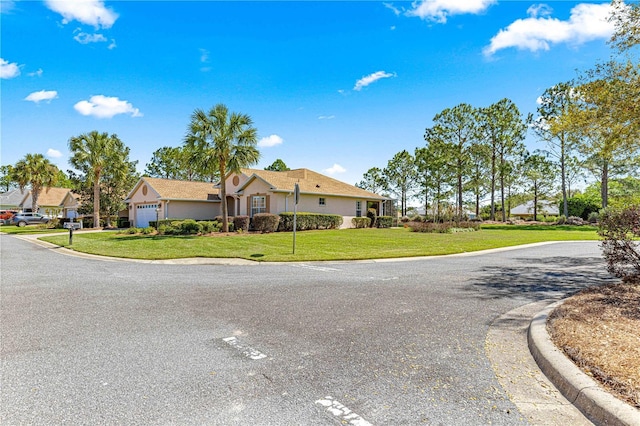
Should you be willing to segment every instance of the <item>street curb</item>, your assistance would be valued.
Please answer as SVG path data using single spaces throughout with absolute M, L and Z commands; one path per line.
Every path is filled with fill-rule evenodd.
M 563 395 L 586 416 L 597 425 L 640 426 L 640 411 L 616 398 L 604 390 L 591 378 L 584 373 L 553 344 L 546 328 L 547 319 L 550 312 L 562 303 L 562 301 L 552 304 L 534 317 L 531 322 L 528 333 L 528 344 L 530 352 L 541 370 Z

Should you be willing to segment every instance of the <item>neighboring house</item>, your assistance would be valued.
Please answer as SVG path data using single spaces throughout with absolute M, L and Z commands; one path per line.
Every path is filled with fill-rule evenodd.
M 378 195 L 307 169 L 299 169 L 279 172 L 254 169 L 242 169 L 241 173 L 230 173 L 226 179 L 226 199 L 229 217 L 244 215 L 252 217 L 257 213 L 272 213 L 293 212 L 294 208 L 293 190 L 296 183 L 300 186 L 300 198 L 297 208 L 298 212 L 337 214 L 343 216 L 343 227 L 351 227 L 351 217 L 366 216 L 368 208 L 374 208 L 378 215 L 389 215 L 384 206 L 388 198 Z M 220 215 L 222 209 L 219 188 L 219 184 L 172 180 L 143 177 L 135 185 L 126 200 L 129 210 L 129 220 L 133 226 L 141 227 L 148 226 L 149 221 L 165 218 L 207 220 Z
M 528 218 L 533 217 L 534 211 L 534 202 L 530 201 L 512 208 L 510 212 L 511 216 L 515 216 L 523 218 Z M 559 215 L 559 208 L 557 204 L 547 200 L 539 200 L 538 203 L 537 214 L 545 216 L 548 215 L 555 216 Z
M 71 189 L 50 187 L 42 189 L 38 198 L 38 213 L 54 217 L 74 217 L 77 213 L 79 196 L 73 193 Z M 32 201 L 31 190 L 20 191 L 19 189 L 15 189 L 0 196 L 0 204 L 2 209 L 12 209 L 27 212 L 32 212 L 33 206 Z
M 25 198 L 30 192 L 27 190 L 21 190 L 18 188 L 6 192 L 1 194 L 0 195 L 0 210 L 15 210 L 17 211 L 21 209 L 21 205 Z
M 227 201 L 229 206 L 229 215 L 243 215 L 252 216 L 257 213 L 266 213 L 279 214 L 285 212 L 294 212 L 294 200 L 293 193 L 296 182 L 300 189 L 300 198 L 297 208 L 297 212 L 306 212 L 343 215 L 343 228 L 352 227 L 351 219 L 355 217 L 366 216 L 368 208 L 374 208 L 378 215 L 388 215 L 384 208 L 387 198 L 307 169 L 298 169 L 287 171 L 271 171 L 252 169 L 243 169 L 240 174 L 230 174 L 226 180 Z
M 221 213 L 219 192 L 214 183 L 206 182 L 183 181 L 148 177 L 141 177 L 124 201 L 128 204 L 128 215 L 131 225 L 137 227 L 149 227 L 149 222 L 167 218 L 178 219 L 187 218 L 199 220 L 212 220 Z
M 65 188 L 55 188 L 43 188 L 40 193 L 38 199 L 38 213 L 52 217 L 59 217 L 63 218 L 76 217 L 79 204 L 79 195 L 73 193 L 71 189 Z M 29 191 L 20 208 L 26 212 L 32 211 L 33 206 L 32 203 L 31 191 Z

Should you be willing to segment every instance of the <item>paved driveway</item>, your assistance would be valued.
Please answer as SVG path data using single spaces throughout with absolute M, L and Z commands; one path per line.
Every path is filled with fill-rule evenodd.
M 414 425 L 423 424 L 468 425 L 484 424 L 505 425 L 525 423 L 498 383 L 484 351 L 484 342 L 490 322 L 505 312 L 532 301 L 559 297 L 587 285 L 607 280 L 597 243 L 562 243 L 476 255 L 389 262 L 281 264 L 261 264 L 253 266 L 163 265 L 79 259 L 5 235 L 0 237 L 1 255 L 0 319 L 2 338 L 1 357 L 0 424 L 109 424 L 328 425 L 337 424 Z

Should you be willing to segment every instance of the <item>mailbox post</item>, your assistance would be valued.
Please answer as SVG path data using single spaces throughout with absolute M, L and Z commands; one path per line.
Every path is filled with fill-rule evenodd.
M 64 224 L 65 228 L 69 229 L 69 245 L 71 246 L 73 243 L 73 231 L 76 229 L 80 229 L 81 225 L 81 223 L 74 222 L 74 218 L 71 218 L 71 221 Z

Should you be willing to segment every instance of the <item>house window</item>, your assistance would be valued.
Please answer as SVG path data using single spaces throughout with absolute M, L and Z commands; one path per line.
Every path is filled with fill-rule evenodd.
M 320 197 L 319 200 L 319 204 L 320 206 L 324 206 L 326 205 L 326 201 L 324 197 Z
M 356 201 L 356 217 L 361 217 L 362 215 L 362 210 L 361 205 L 362 207 L 362 202 L 360 201 Z
M 253 196 L 252 199 L 252 203 L 251 216 L 252 216 L 259 213 L 266 213 L 266 196 Z

